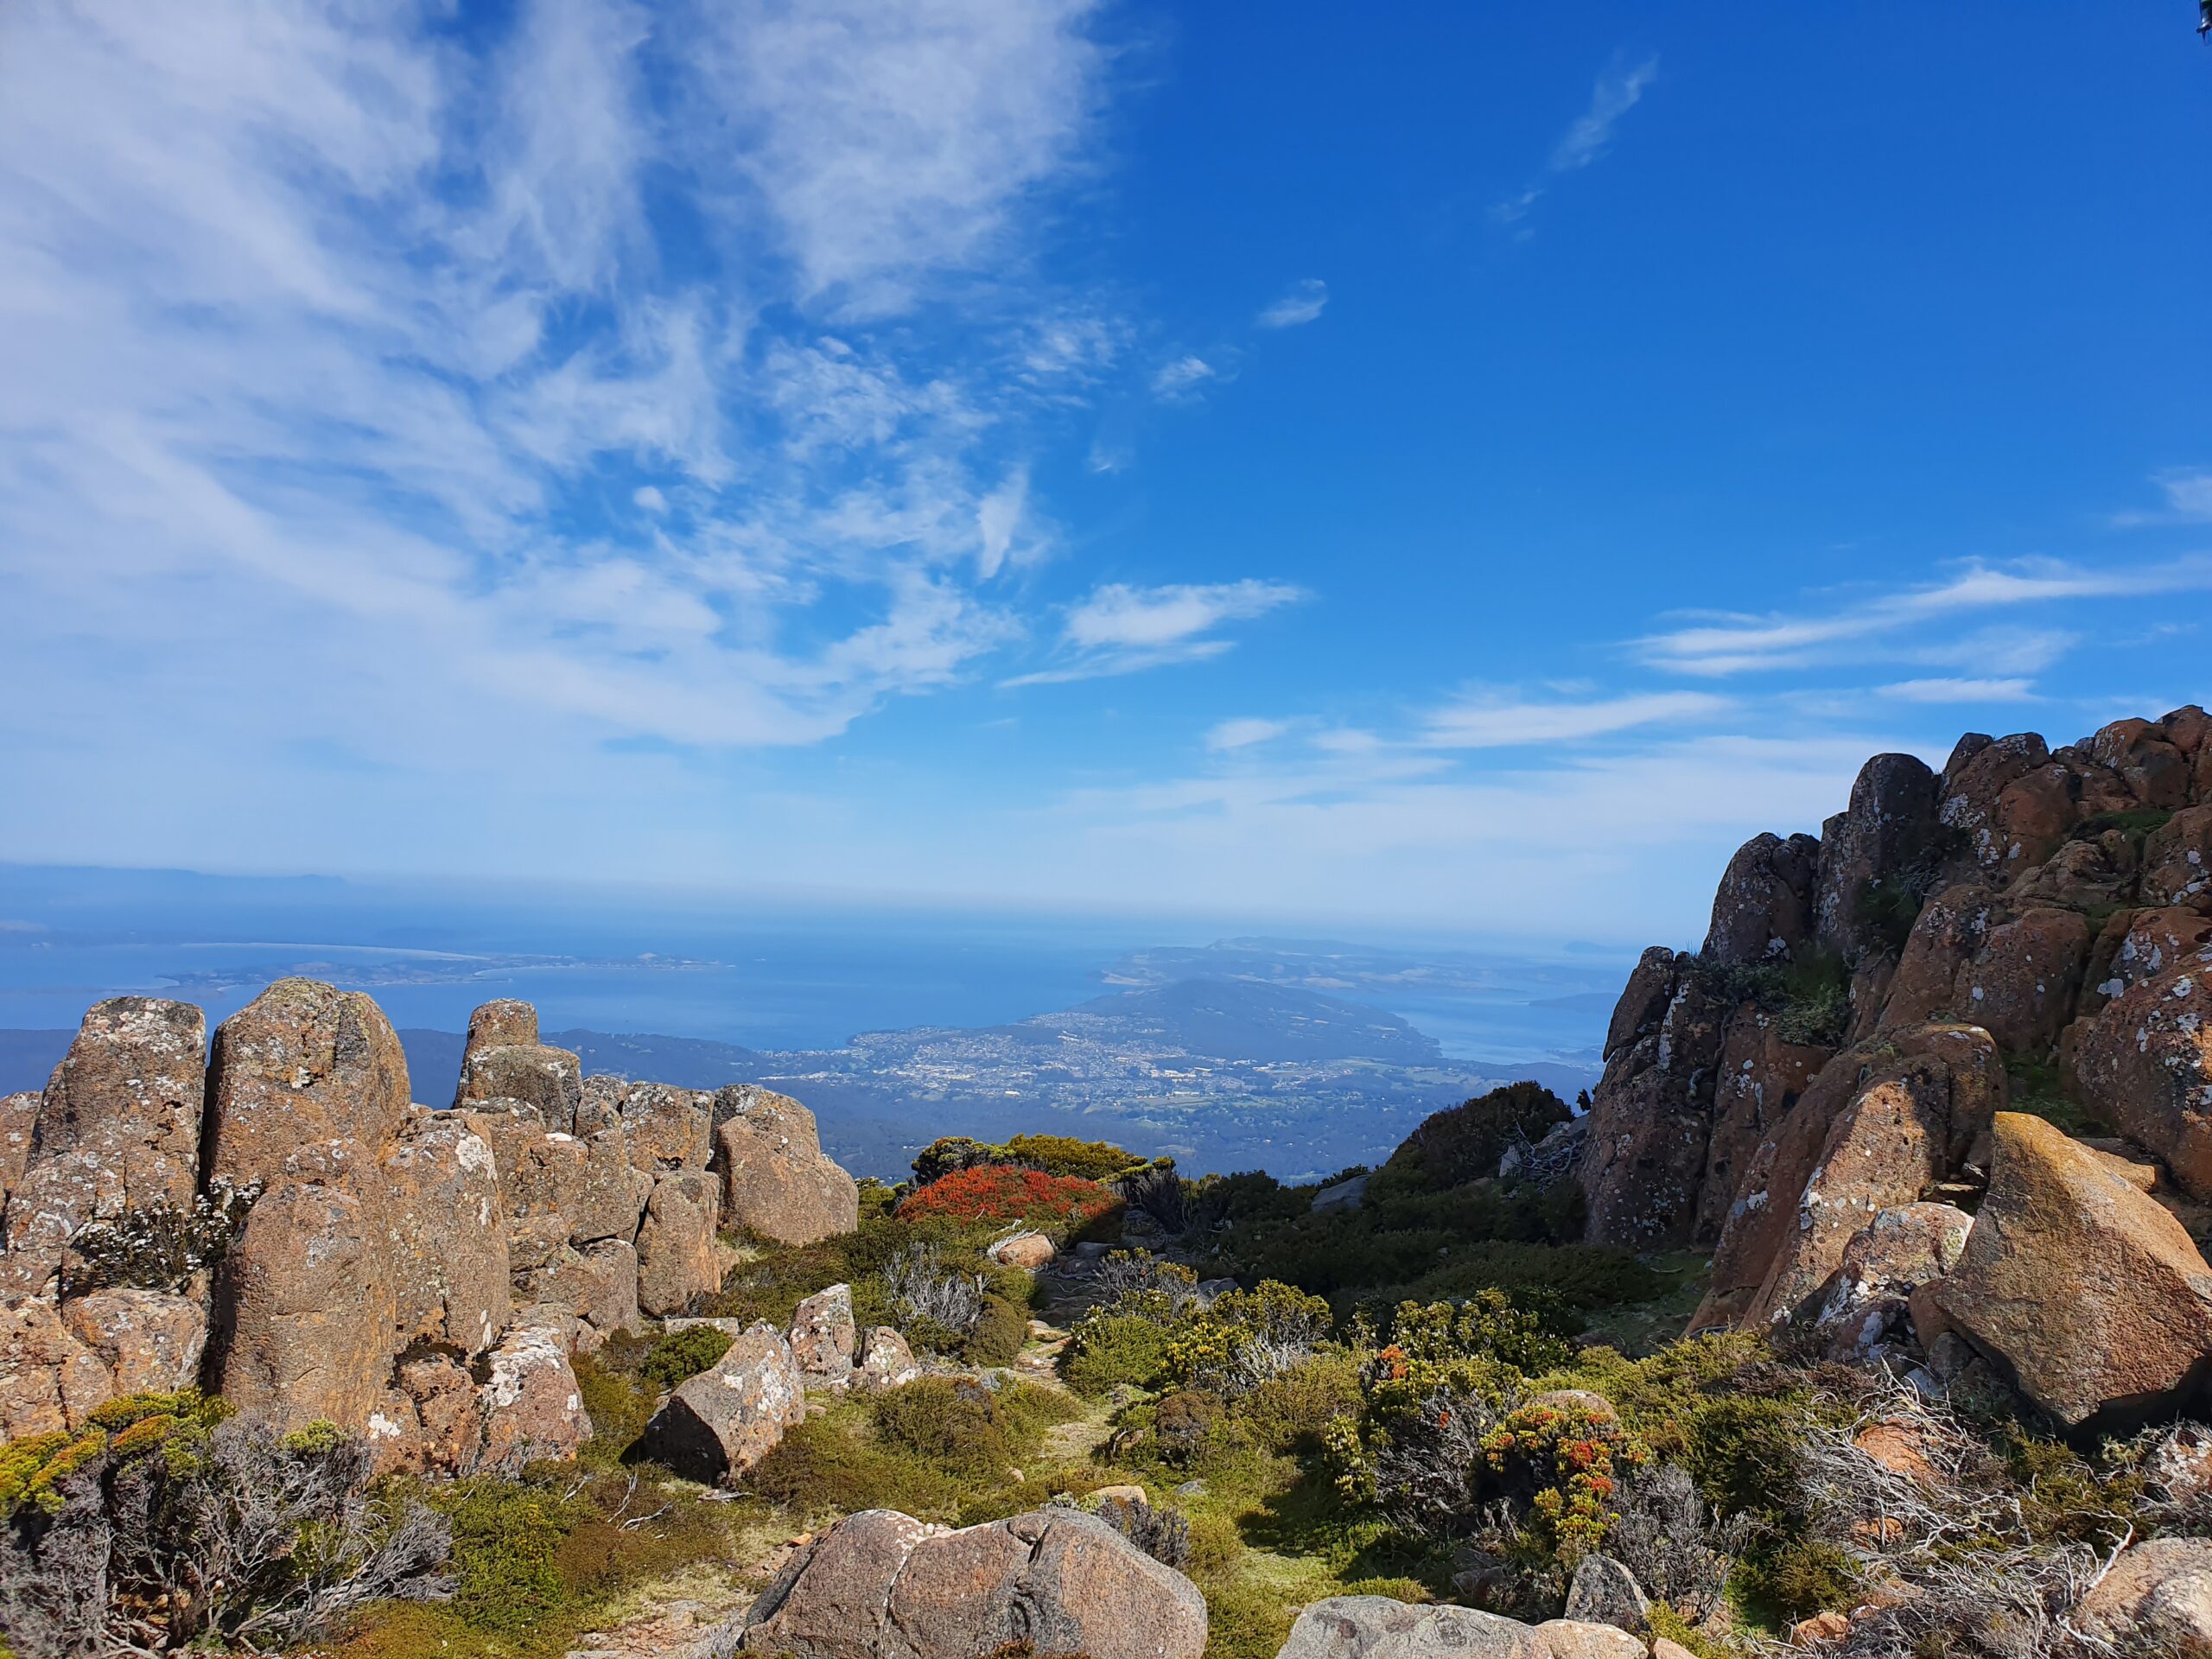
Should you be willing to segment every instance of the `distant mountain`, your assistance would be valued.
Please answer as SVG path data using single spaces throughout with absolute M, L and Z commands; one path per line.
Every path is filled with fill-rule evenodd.
M 1117 1140 L 1138 1150 L 1170 1153 L 1198 1171 L 1263 1167 L 1283 1176 L 1309 1176 L 1382 1156 L 1426 1114 L 1513 1078 L 1532 1077 L 1570 1097 L 1595 1080 L 1595 1068 L 1552 1061 L 1498 1065 L 1447 1058 L 1435 1039 L 1389 1011 L 1292 982 L 1328 976 L 1295 964 L 1268 977 L 1210 976 L 1156 981 L 1007 1025 L 867 1032 L 837 1049 L 763 1051 L 702 1039 L 571 1029 L 545 1033 L 546 1042 L 578 1052 L 588 1074 L 605 1072 L 702 1089 L 756 1081 L 792 1094 L 817 1111 L 826 1150 L 855 1172 L 897 1178 L 922 1144 L 947 1131 L 995 1136 L 1036 1129 Z M 416 1100 L 442 1106 L 451 1098 L 464 1045 L 459 1033 L 413 1027 L 401 1031 Z M 0 1090 L 39 1088 L 71 1039 L 67 1031 L 0 1032 Z M 1166 957 L 1280 963 L 1281 947 L 1241 940 L 1209 953 L 1156 953 L 1150 972 L 1160 972 Z M 1393 958 L 1345 947 L 1380 976 L 1393 971 Z M 1336 946 L 1299 947 L 1315 960 Z

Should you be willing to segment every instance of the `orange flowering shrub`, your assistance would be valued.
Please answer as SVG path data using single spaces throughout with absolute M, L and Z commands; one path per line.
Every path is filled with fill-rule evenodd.
M 903 1201 L 898 1211 L 902 1217 L 944 1217 L 958 1221 L 1001 1223 L 1020 1221 L 1033 1226 L 1077 1229 L 1112 1210 L 1121 1200 L 1099 1183 L 1081 1178 L 1049 1175 L 1039 1171 L 1009 1166 L 982 1165 L 950 1173 L 928 1184 Z
M 1618 1471 L 1649 1461 L 1649 1449 L 1607 1410 L 1600 1413 L 1581 1401 L 1540 1401 L 1516 1408 L 1482 1440 L 1482 1452 L 1490 1473 L 1512 1484 L 1534 1485 L 1529 1527 L 1563 1564 L 1570 1565 L 1599 1547 L 1618 1515 L 1613 1507 Z

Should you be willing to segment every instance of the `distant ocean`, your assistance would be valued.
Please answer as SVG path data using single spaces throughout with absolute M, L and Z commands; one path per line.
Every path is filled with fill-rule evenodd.
M 545 1027 L 701 1038 L 764 1050 L 837 1048 L 857 1033 L 925 1026 L 977 1027 L 1016 1021 L 1114 990 L 1104 971 L 1134 950 L 1208 944 L 1220 928 L 1167 920 L 995 917 L 832 908 L 770 912 L 731 902 L 589 891 L 518 893 L 451 887 L 0 867 L 0 1029 L 67 1029 L 99 997 L 124 994 L 173 995 L 200 1004 L 215 1023 L 283 973 L 307 972 L 370 990 L 397 1027 L 461 1031 L 475 1004 L 498 995 L 534 1001 Z M 1348 989 L 1338 994 L 1388 1009 L 1438 1039 L 1449 1057 L 1515 1063 L 1589 1053 L 1626 964 L 1586 959 L 1548 967 L 1522 985 L 1508 966 L 1482 989 Z

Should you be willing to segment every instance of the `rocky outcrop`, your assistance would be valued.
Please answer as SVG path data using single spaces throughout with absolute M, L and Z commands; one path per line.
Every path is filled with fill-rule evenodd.
M 472 1471 L 513 1474 L 532 1461 L 569 1459 L 591 1435 L 592 1429 L 565 1347 L 555 1330 L 525 1322 L 512 1331 L 487 1357 L 486 1379 L 474 1401 L 480 1421 L 479 1441 L 470 1465 Z
M 501 1188 L 491 1146 L 454 1115 L 412 1115 L 381 1165 L 385 1183 L 385 1248 L 392 1272 L 397 1347 L 418 1339 L 450 1345 L 472 1356 L 491 1346 L 510 1319 L 512 1306 L 506 1230 L 499 1224 Z
M 2194 1400 L 2212 1374 L 2212 1269 L 2177 1222 L 2106 1159 L 2040 1119 L 2008 1112 L 1995 1119 L 1991 1182 L 1957 1266 L 1916 1294 L 1912 1306 L 1923 1343 L 1947 1329 L 1963 1337 L 2034 1402 L 2071 1428 L 2123 1427 Z
M 800 1552 L 771 1584 L 741 1624 L 744 1651 L 801 1659 L 963 1659 L 1018 1649 L 1040 1656 L 1084 1655 L 1091 1659 L 1198 1659 L 1206 1645 L 1205 1602 L 1187 1579 L 1149 1558 L 1099 1519 L 1071 1508 L 1051 1508 L 949 1533 L 889 1510 L 866 1511 L 841 1521 Z
M 639 1453 L 690 1478 L 712 1484 L 741 1475 L 781 1441 L 785 1430 L 805 1418 L 804 1377 L 784 1334 L 760 1322 L 740 1334 L 715 1366 L 681 1382 L 656 1411 L 639 1444 Z
M 1835 1055 L 1742 1162 L 1716 1247 L 1709 1291 L 1690 1328 L 1766 1323 L 1798 1315 L 1842 1263 L 1846 1246 L 1883 1211 L 1914 1202 L 1962 1161 L 2006 1097 L 2001 1059 L 1986 1033 L 1974 1027 L 1930 1026 L 1871 1039 Z
M 197 1382 L 207 1338 L 207 1313 L 197 1300 L 177 1294 L 124 1287 L 99 1291 L 63 1304 L 60 1312 L 70 1332 L 105 1368 L 109 1388 L 117 1395 L 177 1389 Z
M 322 1419 L 359 1433 L 382 1402 L 395 1352 L 397 1300 L 381 1217 L 359 1197 L 324 1181 L 291 1180 L 275 1185 L 260 1198 L 226 1257 L 218 1281 L 211 1332 L 211 1370 L 217 1389 L 233 1406 L 290 1429 Z
M 1803 950 L 1813 931 L 1815 883 L 1821 843 L 1813 837 L 1796 834 L 1786 840 L 1764 833 L 1744 845 L 1730 861 L 1717 891 L 1702 955 L 1726 964 L 1789 961 Z
M 473 1041 L 465 1050 L 454 1102 L 456 1109 L 486 1101 L 519 1100 L 537 1108 L 547 1126 L 565 1128 L 574 1122 L 581 1101 L 582 1077 L 581 1059 L 574 1052 L 534 1044 L 479 1044 Z
M 200 1011 L 160 999 L 118 998 L 93 1007 L 45 1091 L 0 1098 L 0 1435 L 75 1428 L 114 1394 L 205 1383 L 241 1410 L 289 1429 L 321 1420 L 369 1437 L 389 1468 L 458 1475 L 571 1456 L 589 1431 L 570 1357 L 641 1323 L 640 1295 L 655 1313 L 674 1311 L 717 1285 L 722 1255 L 715 1236 L 724 1173 L 707 1171 L 712 1099 L 696 1091 L 600 1079 L 588 1095 L 573 1055 L 540 1044 L 535 1010 L 518 1001 L 487 1003 L 473 1015 L 459 1110 L 410 1105 L 405 1063 L 390 1025 L 371 998 L 311 981 L 281 980 L 219 1027 L 207 1065 Z M 204 1194 L 215 1207 L 193 1224 L 205 1229 L 231 1204 L 244 1220 L 213 1272 L 192 1257 L 134 1259 L 77 1248 L 87 1226 L 112 1224 L 108 1246 L 161 1211 L 165 1229 Z M 822 1155 L 804 1107 L 758 1090 L 762 1167 L 791 1165 L 852 1223 L 852 1183 Z M 850 1310 L 818 1297 L 799 1331 L 825 1387 L 855 1373 Z M 866 1386 L 912 1377 L 912 1356 L 879 1333 Z M 801 1395 L 764 1364 L 755 1376 L 779 1423 Z
M 2119 992 L 2075 1046 L 2075 1067 L 2082 1093 L 2096 1114 L 2166 1163 L 2184 1188 L 2197 1198 L 2212 1197 L 2212 944 L 2182 952 L 2164 971 L 2154 971 Z
M 1878 754 L 1866 764 L 1854 781 L 1847 810 L 1825 821 L 1820 842 L 1813 901 L 1814 941 L 1818 947 L 1852 960 L 1878 940 L 1878 925 L 1866 915 L 1868 890 L 1913 873 L 1924 864 L 1936 842 L 1939 814 L 1939 782 L 1923 762 L 1908 754 Z
M 822 1153 L 814 1116 L 797 1101 L 754 1085 L 733 1085 L 713 1096 L 715 1163 L 721 1175 L 722 1224 L 774 1242 L 797 1245 L 855 1230 L 858 1224 L 858 1191 L 853 1179 Z
M 713 1292 L 721 1281 L 716 1241 L 718 1185 L 705 1171 L 675 1169 L 657 1176 L 636 1238 L 639 1306 L 646 1314 L 661 1315 L 683 1313 L 694 1298 Z
M 197 1183 L 201 1122 L 205 1109 L 207 1032 L 204 1015 L 198 1007 L 177 1001 L 134 996 L 111 999 L 93 1006 L 43 1092 L 32 1141 L 41 1160 L 73 1153 L 97 1160 L 111 1171 L 121 1202 L 130 1207 L 189 1204 Z
M 1588 1201 L 1590 1236 L 1643 1250 L 1689 1243 L 1710 1147 L 1715 1079 L 1731 1007 L 1714 994 L 1694 958 L 1656 949 L 1645 952 L 1615 1014 L 1608 1037 L 1605 1076 L 1595 1094 L 1579 1175 Z
M 2155 721 L 2126 720 L 2055 751 L 2035 734 L 1961 738 L 1939 779 L 1910 756 L 1876 756 L 1855 780 L 1848 807 L 1811 837 L 1757 836 L 1738 851 L 1721 880 L 1705 946 L 1698 956 L 1646 951 L 1615 1007 L 1577 1177 L 1587 1200 L 1587 1239 L 1635 1249 L 1713 1245 L 1716 1271 L 1700 1325 L 1816 1315 L 1811 1299 L 1840 1268 L 1843 1246 L 1878 1213 L 1927 1199 L 1971 1198 L 1988 1178 L 1974 1138 L 2008 1097 L 2008 1070 L 2046 1094 L 2056 1084 L 2082 1117 L 2123 1134 L 2191 1198 L 2212 1198 L 2212 1008 L 2201 1007 L 2212 971 L 2212 720 L 2193 706 Z M 1893 1326 L 1893 1292 L 1869 1290 Z

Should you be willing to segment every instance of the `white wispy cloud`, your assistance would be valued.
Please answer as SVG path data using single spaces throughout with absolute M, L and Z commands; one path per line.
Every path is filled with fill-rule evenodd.
M 1232 752 L 1269 742 L 1286 733 L 1290 728 L 1286 721 L 1254 717 L 1230 719 L 1218 722 L 1207 731 L 1205 740 L 1206 748 L 1217 753 Z
M 1192 395 L 1200 385 L 1217 378 L 1218 371 L 1205 360 L 1195 355 L 1185 355 L 1160 367 L 1153 376 L 1150 384 L 1154 394 L 1163 400 L 1174 401 Z
M 626 0 L 524 0 L 509 22 L 461 44 L 438 5 L 343 6 L 304 0 L 206 0 L 185 10 L 26 5 L 0 26 L 0 734 L 17 754 L 66 745 L 115 758 L 147 712 L 227 740 L 187 799 L 213 799 L 251 769 L 342 729 L 367 761 L 465 770 L 472 723 L 505 728 L 521 750 L 588 757 L 602 741 L 772 745 L 819 741 L 892 697 L 947 683 L 1024 632 L 1013 600 L 982 585 L 1052 544 L 1027 479 L 1024 423 L 1041 393 L 1110 365 L 1123 335 L 1105 312 L 1025 276 L 1041 192 L 1081 174 L 1106 72 L 1084 0 L 936 0 L 924 8 L 736 3 L 658 10 Z M 963 331 L 867 327 L 957 293 Z
M 1796 669 L 1832 660 L 1847 647 L 1857 652 L 1868 640 L 1907 639 L 1914 630 L 1980 612 L 1997 612 L 2039 604 L 2212 590 L 2212 558 L 2197 556 L 2159 563 L 2092 567 L 2044 560 L 2005 566 L 1973 563 L 1942 581 L 1842 603 L 1818 613 L 1719 616 L 1695 620 L 1631 641 L 1632 652 L 1651 666 L 1690 675 L 1713 677 Z M 2046 652 L 2056 638 L 2048 631 L 2039 638 Z
M 1321 316 L 1329 297 L 1326 284 L 1319 279 L 1301 280 L 1257 315 L 1256 326 L 1274 330 L 1312 323 Z
M 1209 658 L 1230 650 L 1234 643 L 1217 632 L 1227 623 L 1252 619 L 1306 597 L 1303 588 L 1281 582 L 1249 579 L 1228 583 L 1140 587 L 1122 583 L 1103 584 L 1066 610 L 1061 634 L 1062 662 L 1001 682 L 1007 686 L 1070 682 Z
M 2153 475 L 2152 481 L 2165 499 L 2163 510 L 2130 509 L 2112 515 L 2112 522 L 2118 526 L 2129 528 L 2179 524 L 2212 523 L 2212 467 L 2170 467 Z
M 2037 700 L 2033 681 L 2026 678 L 1936 678 L 1914 679 L 1877 686 L 1877 695 L 1894 700 L 1929 704 L 2014 702 Z
M 1506 695 L 1471 696 L 1430 712 L 1418 740 L 1426 746 L 1439 748 L 1497 748 L 1559 743 L 1648 726 L 1707 721 L 1734 707 L 1728 699 L 1703 692 L 1654 692 L 1579 702 L 1536 702 Z
M 1522 219 L 1559 177 L 1586 168 L 1601 157 L 1610 146 L 1615 128 L 1623 117 L 1637 105 L 1658 71 L 1656 55 L 1632 65 L 1611 67 L 1596 80 L 1589 105 L 1557 143 L 1543 169 L 1523 190 L 1492 207 L 1492 218 L 1500 224 L 1514 225 Z

